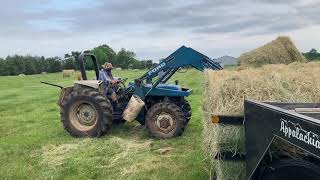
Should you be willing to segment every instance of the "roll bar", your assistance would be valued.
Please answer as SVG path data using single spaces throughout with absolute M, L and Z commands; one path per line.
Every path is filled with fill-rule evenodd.
M 96 76 L 96 79 L 99 79 L 99 68 L 97 59 L 95 55 L 91 53 L 86 53 L 84 52 L 80 54 L 77 59 L 77 63 L 79 64 L 80 72 L 81 70 L 82 79 L 84 80 L 88 80 L 87 75 L 85 70 L 85 66 L 84 61 L 85 61 L 85 57 L 90 57 L 93 63 Z

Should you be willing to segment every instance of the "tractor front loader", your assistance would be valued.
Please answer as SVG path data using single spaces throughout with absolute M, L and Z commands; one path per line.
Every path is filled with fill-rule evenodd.
M 188 123 L 191 118 L 191 107 L 186 97 L 193 93 L 191 89 L 181 87 L 177 81 L 175 85 L 165 84 L 180 68 L 192 67 L 202 71 L 206 68 L 218 70 L 224 69 L 220 64 L 193 49 L 182 46 L 168 57 L 160 62 L 160 64 L 132 82 L 126 87 L 124 81 L 120 81 L 119 86 L 116 91 L 118 99 L 117 104 L 112 103 L 110 97 L 106 96 L 103 82 L 98 80 L 99 76 L 99 68 L 96 57 L 92 54 L 84 53 L 79 56 L 77 60 L 79 65 L 82 77 L 82 81 L 76 81 L 72 87 L 63 87 L 61 93 L 58 104 L 61 106 L 61 119 L 64 127 L 71 135 L 79 137 L 79 136 L 98 137 L 107 133 L 113 123 L 123 122 L 122 114 L 126 109 L 131 98 L 136 97 L 143 101 L 145 105 L 135 118 L 140 124 L 145 125 L 151 136 L 158 138 L 170 138 L 178 136 L 182 134 Z M 84 60 L 86 56 L 91 57 L 95 70 L 96 80 L 88 80 L 84 65 Z

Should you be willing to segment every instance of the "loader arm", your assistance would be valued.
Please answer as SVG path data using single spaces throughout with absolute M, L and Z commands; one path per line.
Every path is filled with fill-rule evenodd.
M 160 61 L 159 65 L 150 70 L 138 79 L 141 81 L 147 80 L 147 84 L 151 82 L 153 78 L 157 77 L 159 72 L 163 72 L 163 76 L 158 78 L 154 83 L 153 81 L 153 88 L 157 86 L 158 84 L 162 83 L 166 83 L 174 74 L 176 72 L 181 68 L 190 66 L 200 71 L 202 71 L 205 69 L 222 70 L 223 68 L 219 63 L 214 61 L 208 57 L 201 53 L 191 48 L 186 47 L 182 46 L 169 56 L 161 62 Z

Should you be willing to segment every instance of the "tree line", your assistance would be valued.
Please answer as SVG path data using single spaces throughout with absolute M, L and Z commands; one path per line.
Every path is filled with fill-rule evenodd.
M 35 56 L 25 55 L 27 56 L 16 55 L 8 56 L 4 59 L 0 58 L 0 76 L 9 76 L 23 74 L 29 75 L 34 74 L 39 74 L 43 72 L 52 73 L 56 72 L 60 72 L 64 69 L 78 69 L 78 66 L 76 60 L 81 53 L 78 51 L 73 51 L 64 55 L 64 58 L 58 57 L 52 57 L 46 58 L 43 56 Z M 119 52 L 115 52 L 110 46 L 104 44 L 87 51 L 93 53 L 97 57 L 99 65 L 103 65 L 106 61 L 112 63 L 114 67 L 118 67 L 124 69 L 149 69 L 156 65 L 152 60 L 138 60 L 134 52 L 122 48 Z M 320 53 L 316 49 L 312 49 L 308 52 L 303 54 L 309 61 L 320 60 Z M 85 63 L 86 69 L 91 70 L 93 69 L 93 65 L 90 60 L 86 60 Z
M 99 66 L 100 65 L 104 64 L 106 62 L 112 63 L 114 67 L 116 67 L 124 69 L 149 69 L 155 65 L 152 60 L 138 60 L 134 52 L 127 50 L 123 48 L 118 52 L 115 52 L 112 48 L 107 45 L 104 44 L 94 48 L 94 49 L 86 51 L 84 52 L 89 52 L 94 53 L 97 58 Z M 74 69 L 78 66 L 74 60 L 75 59 L 80 55 L 80 52 L 76 51 L 74 51 L 69 54 L 65 54 L 64 57 L 67 62 L 67 67 L 70 69 Z M 86 59 L 85 62 L 86 69 L 92 70 L 93 66 L 92 61 Z
M 71 51 L 73 52 L 64 55 L 64 58 L 58 57 L 51 57 L 47 58 L 43 56 L 34 56 L 28 55 L 24 56 L 20 55 L 16 55 L 8 56 L 4 59 L 0 58 L 0 76 L 10 76 L 22 74 L 30 75 L 33 74 L 39 74 L 45 72 L 49 73 L 60 72 L 65 69 L 78 69 L 77 61 L 76 60 L 81 53 L 78 51 Z M 124 69 L 149 69 L 155 65 L 152 60 L 138 60 L 134 52 L 122 48 L 119 52 L 116 52 L 111 48 L 107 45 L 102 45 L 90 50 L 85 51 L 87 52 L 91 52 L 97 57 L 99 65 L 103 65 L 106 61 L 112 63 L 114 67 L 118 67 Z M 85 63 L 86 69 L 91 70 L 93 69 L 92 61 L 86 60 Z
M 28 56 L 12 55 L 14 56 L 9 56 L 4 59 L 0 59 L 0 76 L 9 76 L 21 74 L 25 74 L 29 75 L 34 74 L 39 74 L 43 72 L 47 72 L 51 73 L 55 72 L 59 72 L 62 70 L 63 66 L 63 61 L 61 58 L 57 57 L 46 58 L 44 57 L 32 56 L 26 55 Z

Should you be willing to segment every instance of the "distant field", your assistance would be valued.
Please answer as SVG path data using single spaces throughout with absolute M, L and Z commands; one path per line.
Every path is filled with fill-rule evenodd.
M 208 161 L 202 149 L 202 118 L 201 111 L 202 91 L 201 72 L 190 70 L 186 73 L 178 73 L 170 79 L 172 83 L 177 78 L 183 86 L 193 88 L 194 94 L 188 98 L 193 108 L 193 116 L 183 136 L 168 140 L 156 140 L 148 137 L 146 131 L 134 127 L 138 123 L 127 123 L 123 125 L 113 126 L 111 133 L 101 138 L 90 139 L 86 138 L 73 138 L 64 130 L 60 121 L 59 108 L 56 104 L 60 89 L 40 84 L 41 80 L 70 86 L 75 78 L 63 78 L 61 73 L 20 77 L 0 77 L 0 179 L 7 179 L 96 179 L 209 179 Z M 114 76 L 126 77 L 134 79 L 146 71 L 114 71 Z

